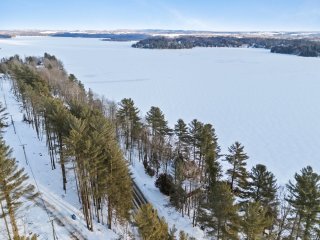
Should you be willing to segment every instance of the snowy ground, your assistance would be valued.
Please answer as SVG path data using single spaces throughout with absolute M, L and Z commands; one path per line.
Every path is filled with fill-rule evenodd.
M 177 235 L 182 230 L 190 236 L 194 237 L 197 239 L 205 239 L 204 232 L 198 227 L 192 227 L 192 219 L 187 216 L 184 217 L 172 207 L 170 207 L 169 202 L 169 197 L 162 194 L 159 190 L 155 185 L 155 177 L 151 177 L 145 173 L 144 167 L 142 163 L 137 160 L 133 161 L 133 165 L 130 165 L 131 172 L 136 183 L 148 201 L 157 209 L 159 216 L 164 217 L 171 229 L 174 225 L 177 229 Z
M 13 150 L 13 155 L 16 159 L 20 167 L 24 167 L 30 178 L 30 182 L 35 185 L 37 184 L 43 198 L 44 204 L 41 199 L 37 199 L 37 204 L 24 204 L 30 206 L 19 212 L 19 223 L 20 233 L 36 233 L 40 235 L 39 239 L 53 239 L 50 220 L 54 218 L 54 227 L 59 240 L 70 239 L 81 239 L 96 240 L 117 239 L 118 235 L 111 231 L 106 229 L 106 225 L 95 224 L 95 230 L 93 233 L 87 230 L 80 207 L 76 192 L 76 187 L 72 177 L 72 171 L 68 172 L 69 177 L 69 181 L 67 185 L 67 193 L 65 194 L 62 188 L 62 180 L 60 168 L 51 171 L 50 159 L 47 148 L 45 144 L 45 139 L 39 141 L 34 130 L 29 124 L 22 122 L 23 116 L 21 105 L 15 101 L 10 91 L 9 81 L 5 81 L 0 78 L 1 90 L 1 102 L 6 102 L 7 111 L 9 115 L 8 121 L 11 122 L 10 117 L 12 116 L 17 134 L 14 133 L 14 129 L 12 124 L 7 128 L 4 137 L 5 141 Z M 0 239 L 7 239 L 6 233 L 1 227 Z M 27 159 L 25 159 L 22 145 L 25 144 Z M 76 220 L 72 220 L 71 215 L 76 214 Z M 33 171 L 35 178 L 33 178 L 31 170 Z M 2 221 L 0 226 L 5 226 Z M 45 208 L 47 208 L 48 214 L 46 213 Z

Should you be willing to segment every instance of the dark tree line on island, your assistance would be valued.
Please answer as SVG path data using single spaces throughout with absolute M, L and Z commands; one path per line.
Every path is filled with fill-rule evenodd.
M 308 166 L 294 175 L 294 180 L 282 188 L 277 185 L 275 176 L 262 164 L 258 164 L 249 171 L 246 166 L 249 158 L 241 143 L 236 142 L 230 146 L 227 153 L 221 152 L 213 125 L 201 122 L 196 119 L 187 124 L 180 118 L 171 130 L 162 110 L 153 106 L 143 118 L 131 98 L 125 98 L 118 104 L 97 96 L 90 90 L 86 92 L 82 84 L 74 76 L 66 73 L 61 62 L 47 53 L 43 58 L 28 57 L 23 61 L 18 56 L 3 60 L 0 66 L 0 72 L 10 75 L 13 80 L 13 90 L 17 99 L 22 102 L 26 113 L 24 120 L 33 125 L 40 139 L 45 136 L 51 158 L 51 166 L 54 170 L 59 164 L 63 177 L 62 188 L 67 191 L 67 180 L 72 177 L 76 179 L 79 198 L 87 224 L 88 229 L 93 230 L 93 219 L 103 223 L 106 215 L 108 228 L 115 219 L 123 224 L 129 221 L 132 207 L 132 190 L 130 174 L 123 153 L 131 165 L 140 160 L 147 174 L 155 177 L 155 184 L 162 192 L 170 197 L 171 204 L 184 216 L 188 216 L 192 221 L 194 226 L 199 226 L 213 239 L 311 239 L 320 239 L 320 176 Z M 169 229 L 163 218 L 159 218 L 152 206 L 147 205 L 142 207 L 134 217 L 142 239 L 175 239 L 175 228 Z M 223 171 L 220 161 L 225 161 L 229 167 Z M 179 239 L 191 239 L 181 231 Z
M 0 34 L 0 39 L 3 38 L 11 38 L 11 36 L 6 34 Z
M 58 33 L 50 34 L 51 37 L 63 37 L 82 38 L 95 38 L 102 39 L 102 41 L 138 41 L 150 37 L 150 35 L 141 33 L 82 33 L 64 32 L 60 32 Z
M 273 53 L 291 54 L 294 55 L 308 57 L 316 57 L 320 56 L 320 42 L 307 39 L 299 39 L 277 38 L 251 37 L 243 37 L 221 36 L 210 37 L 190 36 L 182 36 L 178 37 L 171 38 L 167 37 L 153 37 L 141 40 L 131 46 L 135 48 L 160 49 L 188 49 L 196 47 L 239 47 L 262 48 L 269 49 Z

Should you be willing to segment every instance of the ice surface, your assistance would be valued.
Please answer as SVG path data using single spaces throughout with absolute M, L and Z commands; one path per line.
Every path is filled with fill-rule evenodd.
M 0 41 L 0 57 L 18 54 L 22 56 L 33 55 L 41 55 L 45 52 L 55 55 L 63 61 L 67 70 L 77 76 L 88 88 L 118 102 L 125 97 L 131 97 L 144 115 L 152 105 L 161 107 L 172 126 L 179 117 L 188 122 L 194 118 L 213 124 L 216 129 L 223 152 L 236 140 L 243 143 L 250 158 L 248 163 L 249 167 L 257 163 L 263 163 L 275 174 L 281 184 L 285 183 L 298 171 L 307 165 L 312 165 L 319 173 L 320 169 L 320 106 L 319 102 L 320 78 L 320 58 L 308 58 L 286 55 L 273 54 L 266 50 L 258 49 L 198 48 L 187 50 L 152 50 L 131 48 L 130 43 L 116 42 L 104 42 L 94 39 L 35 37 L 20 37 Z

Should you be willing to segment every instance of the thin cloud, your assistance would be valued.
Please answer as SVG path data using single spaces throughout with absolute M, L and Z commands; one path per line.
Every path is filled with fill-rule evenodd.
M 172 16 L 175 21 L 177 21 L 178 25 L 183 26 L 188 29 L 208 30 L 213 29 L 213 28 L 212 24 L 202 19 L 197 18 L 188 16 L 184 14 L 180 11 L 176 9 L 168 7 L 165 7 L 166 11 Z

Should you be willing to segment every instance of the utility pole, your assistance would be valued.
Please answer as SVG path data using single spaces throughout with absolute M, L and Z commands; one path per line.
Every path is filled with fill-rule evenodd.
M 53 218 L 51 221 L 50 219 L 51 223 L 53 232 L 53 240 L 58 240 L 55 230 L 53 220 L 54 222 Z
M 26 144 L 22 144 L 19 146 L 22 146 L 25 158 L 26 164 L 29 165 L 28 162 L 28 161 L 25 149 L 25 145 L 28 145 Z
M 16 135 L 16 130 L 15 126 L 12 115 L 10 115 L 11 119 L 12 127 L 13 125 L 14 132 Z

